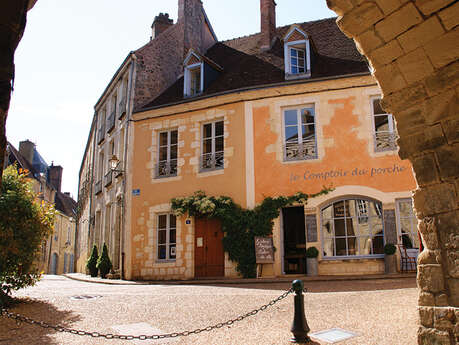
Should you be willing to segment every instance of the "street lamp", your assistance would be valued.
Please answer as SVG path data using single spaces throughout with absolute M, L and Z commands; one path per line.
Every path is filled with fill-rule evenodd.
M 120 163 L 120 162 L 116 155 L 112 155 L 112 156 L 109 161 L 111 171 L 114 172 L 123 173 L 124 171 L 120 169 L 117 169 Z

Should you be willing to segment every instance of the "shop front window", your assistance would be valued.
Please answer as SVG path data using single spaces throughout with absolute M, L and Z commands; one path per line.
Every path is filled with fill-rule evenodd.
M 334 202 L 322 209 L 321 215 L 323 246 L 323 258 L 330 258 L 378 256 L 383 255 L 384 239 L 384 235 L 381 205 L 379 202 L 365 199 L 347 199 Z
M 403 244 L 405 248 L 410 249 L 419 248 L 419 238 L 417 230 L 417 223 L 418 221 L 414 213 L 411 199 L 403 199 L 401 200 L 397 200 L 396 204 L 397 206 L 397 218 L 399 234 L 399 239 L 402 245 Z

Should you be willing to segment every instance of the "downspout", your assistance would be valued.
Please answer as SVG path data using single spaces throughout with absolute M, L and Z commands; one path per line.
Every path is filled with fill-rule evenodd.
M 87 255 L 90 250 L 91 250 L 90 241 L 91 228 L 92 220 L 91 222 L 93 203 L 93 186 L 95 179 L 94 180 L 95 164 L 95 157 L 96 139 L 98 118 L 98 114 L 96 111 L 94 115 L 93 130 L 94 130 L 93 137 L 92 155 L 91 166 L 90 173 L 91 171 L 90 177 L 89 202 L 89 217 L 88 222 Z M 95 224 L 95 219 L 94 222 Z
M 130 121 L 132 114 L 133 103 L 133 99 L 134 93 L 133 93 L 135 74 L 135 66 L 137 58 L 132 51 L 131 56 L 130 77 L 128 87 L 128 91 L 126 96 L 127 108 L 126 129 L 124 135 L 125 135 L 124 142 L 123 170 L 124 172 L 122 197 L 121 212 L 121 216 L 120 225 L 121 223 L 120 250 L 121 253 L 120 258 L 120 271 L 121 279 L 125 279 L 125 249 L 124 247 L 126 242 L 125 239 L 126 232 L 125 229 L 126 223 L 125 225 L 126 216 L 125 218 L 126 202 L 126 190 L 127 170 L 128 144 Z

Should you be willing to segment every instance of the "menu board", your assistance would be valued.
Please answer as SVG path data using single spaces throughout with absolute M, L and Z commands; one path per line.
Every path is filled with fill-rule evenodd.
M 306 215 L 305 218 L 305 223 L 307 231 L 307 242 L 316 242 L 318 241 L 317 236 L 317 222 L 315 213 L 310 215 Z
M 254 238 L 255 242 L 255 246 L 256 262 L 258 264 L 273 263 L 274 261 L 274 257 L 273 242 L 272 238 L 268 237 L 256 237 Z

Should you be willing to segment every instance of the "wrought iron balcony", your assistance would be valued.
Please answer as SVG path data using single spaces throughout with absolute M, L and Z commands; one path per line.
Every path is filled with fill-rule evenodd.
M 313 159 L 317 158 L 317 150 L 315 140 L 311 140 L 301 143 L 286 143 L 284 148 L 285 152 L 285 160 L 289 161 Z
M 119 112 L 118 119 L 122 118 L 126 113 L 126 105 L 127 105 L 126 101 L 126 97 L 124 97 L 119 103 Z
M 114 129 L 115 125 L 115 116 L 116 112 L 114 109 L 110 115 L 107 120 L 107 133 L 109 133 Z
M 374 134 L 375 152 L 380 152 L 384 151 L 397 150 L 397 145 L 396 141 L 398 136 L 397 133 L 393 132 L 378 132 Z
M 210 153 L 206 154 L 202 154 L 201 159 L 201 171 L 207 171 L 212 170 L 223 169 L 224 167 L 224 153 L 225 152 L 221 151 L 220 152 L 216 152 L 215 154 Z
M 99 181 L 95 183 L 95 188 L 94 186 L 95 191 L 95 195 L 96 195 L 102 192 L 102 180 L 99 180 Z
M 113 177 L 113 173 L 111 170 L 105 174 L 104 179 L 104 186 L 107 187 L 110 185 L 111 185 Z
M 163 161 L 159 162 L 156 166 L 156 178 L 161 178 L 166 177 L 177 176 L 177 159 L 172 159 L 174 160 L 167 161 Z

